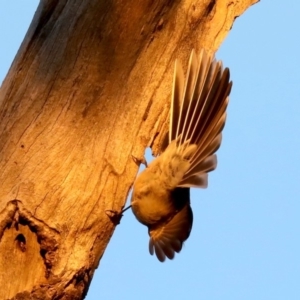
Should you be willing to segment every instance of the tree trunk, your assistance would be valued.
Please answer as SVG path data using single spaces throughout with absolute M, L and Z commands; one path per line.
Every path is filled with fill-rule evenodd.
M 139 168 L 131 157 L 142 158 L 146 147 L 150 145 L 155 153 L 166 130 L 170 101 L 173 68 L 176 57 L 186 62 L 191 50 L 203 47 L 210 51 L 216 50 L 231 28 L 234 20 L 258 0 L 162 0 L 126 1 L 72 0 L 42 0 L 38 8 L 28 32 L 0 90 L 0 170 L 0 280 L 1 284 L 0 299 L 84 299 L 94 272 L 114 231 L 117 221 L 107 215 L 107 210 L 121 211 Z

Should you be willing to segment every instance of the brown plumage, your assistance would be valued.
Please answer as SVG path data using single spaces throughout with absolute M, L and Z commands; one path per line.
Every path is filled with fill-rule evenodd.
M 189 187 L 207 188 L 207 173 L 215 169 L 217 164 L 216 152 L 221 144 L 221 133 L 225 123 L 227 105 L 232 84 L 229 80 L 229 68 L 223 70 L 222 63 L 214 60 L 213 56 L 202 50 L 199 57 L 192 51 L 189 62 L 186 79 L 184 80 L 183 70 L 179 62 L 175 62 L 169 134 L 161 155 L 154 159 L 144 171 L 140 173 L 134 184 L 131 202 L 133 212 L 138 220 L 148 227 L 150 236 L 149 249 L 151 254 L 155 253 L 159 261 L 164 261 L 166 257 L 173 259 L 176 252 L 180 252 L 184 241 L 188 238 L 192 227 L 193 216 L 190 204 Z

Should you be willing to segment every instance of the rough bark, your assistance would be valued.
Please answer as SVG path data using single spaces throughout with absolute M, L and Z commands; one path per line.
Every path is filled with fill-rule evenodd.
M 173 66 L 175 57 L 186 61 L 191 49 L 203 47 L 210 51 L 216 50 L 231 28 L 234 20 L 258 0 L 146 0 L 142 1 L 130 0 L 85 0 L 45 0 L 40 3 L 29 30 L 0 90 L 0 281 L 5 288 L 0 288 L 0 299 L 82 299 L 86 293 L 94 272 L 114 231 L 116 224 L 106 215 L 106 210 L 121 211 L 138 170 L 131 156 L 142 158 L 146 147 L 150 145 L 155 152 L 166 129 L 171 89 Z

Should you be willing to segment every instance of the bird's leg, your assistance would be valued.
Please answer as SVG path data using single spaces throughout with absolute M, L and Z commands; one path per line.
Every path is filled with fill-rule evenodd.
M 131 208 L 132 205 L 129 205 L 129 206 L 122 210 L 121 213 L 122 214 L 126 211 Z

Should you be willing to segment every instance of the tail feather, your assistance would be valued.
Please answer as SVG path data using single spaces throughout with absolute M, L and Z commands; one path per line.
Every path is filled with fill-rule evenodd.
M 218 116 L 215 118 L 219 120 L 216 123 L 212 122 L 211 126 L 207 128 L 207 129 L 203 135 L 202 138 L 197 145 L 197 151 L 196 151 L 194 156 L 192 159 L 192 165 L 194 165 L 196 161 L 198 161 L 213 153 L 218 150 L 220 146 L 222 138 L 222 134 L 221 133 L 225 125 L 226 117 L 226 113 L 225 113 L 219 118 Z
M 198 175 L 193 174 L 192 176 L 182 180 L 179 187 L 185 187 L 192 188 L 190 187 L 201 188 L 207 188 L 208 184 L 208 174 L 206 173 L 202 173 Z
M 192 100 L 195 94 L 195 87 L 199 73 L 199 66 L 197 58 L 195 54 L 194 50 L 193 50 L 190 57 L 188 69 L 187 77 L 184 89 L 184 94 L 177 126 L 176 131 L 177 136 L 181 134 L 181 141 L 183 142 L 189 139 L 186 134 L 188 131 L 188 125 L 186 121 L 189 117 L 192 112 L 193 114 L 193 108 L 191 108 L 191 103 L 193 102 Z
M 208 156 L 198 164 L 196 162 L 194 169 L 184 175 L 182 180 L 179 185 L 179 187 L 195 187 L 206 188 L 208 183 L 207 180 L 208 178 L 207 173 L 214 170 L 216 168 L 217 164 L 217 158 L 215 154 L 213 155 Z
M 205 71 L 202 80 L 200 76 L 195 89 L 195 96 L 191 99 L 190 104 L 192 114 L 189 115 L 185 120 L 185 122 L 189 123 L 189 128 L 191 129 L 185 137 L 191 139 L 193 144 L 194 143 L 196 144 L 202 129 L 203 132 L 204 121 L 203 118 L 206 117 L 207 119 L 208 110 L 212 105 L 211 101 L 215 92 L 212 83 L 215 82 L 215 78 L 217 75 L 216 70 L 216 66 L 209 60 L 210 65 L 205 68 L 203 67 Z M 199 129 L 199 124 L 202 126 Z
M 229 81 L 230 76 L 228 68 L 224 69 L 221 62 L 217 62 L 211 55 L 202 50 L 198 58 L 193 50 L 190 56 L 186 79 L 185 81 L 180 63 L 176 60 L 175 67 L 171 111 L 169 137 L 169 143 L 173 140 L 179 141 L 178 149 L 188 141 L 197 147 L 190 159 L 190 166 L 184 175 L 179 185 L 181 187 L 189 187 L 193 186 L 206 187 L 207 183 L 207 176 L 203 175 L 216 168 L 217 163 L 216 156 L 214 154 L 220 146 L 222 138 L 221 132 L 224 127 L 226 119 L 226 109 L 228 104 L 230 91 L 233 83 Z

